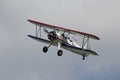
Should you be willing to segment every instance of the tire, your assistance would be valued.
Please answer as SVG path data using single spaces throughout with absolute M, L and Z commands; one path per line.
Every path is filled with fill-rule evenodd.
M 46 46 L 43 47 L 43 51 L 45 54 L 48 50 L 48 47 Z
M 83 60 L 85 60 L 85 57 L 83 55 Z
M 62 50 L 58 50 L 57 54 L 59 55 L 57 56 L 62 56 L 63 52 Z

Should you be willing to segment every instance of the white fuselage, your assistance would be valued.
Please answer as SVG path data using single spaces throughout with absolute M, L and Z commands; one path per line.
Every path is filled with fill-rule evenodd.
M 61 48 L 68 50 L 68 51 L 70 51 L 80 55 L 87 57 L 88 55 L 93 54 L 94 55 L 94 53 L 93 52 L 90 52 L 82 49 L 80 45 L 77 44 L 76 42 L 70 39 L 69 37 L 66 37 L 61 35 L 62 34 L 56 33 L 57 34 L 57 36 L 59 39 L 57 39 L 54 41 L 53 45 L 59 46 L 56 44 L 60 42 L 62 43 L 62 41 L 63 41 L 71 46 L 76 48 L 66 47 L 66 46 L 63 46 L 61 45 Z M 77 48 L 77 49 L 74 49 Z M 63 40 L 61 41 L 61 40 Z M 59 39 L 60 39 L 60 40 Z M 80 48 L 81 48 L 81 49 Z

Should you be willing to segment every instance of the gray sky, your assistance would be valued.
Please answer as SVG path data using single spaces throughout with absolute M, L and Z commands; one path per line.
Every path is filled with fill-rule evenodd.
M 120 27 L 119 29 L 120 23 L 120 1 L 118 0 L 30 0 L 1 0 L 0 3 L 0 59 L 0 80 L 119 80 L 120 78 L 120 55 L 119 51 L 120 47 L 120 36 L 119 38 L 120 31 L 119 33 Z M 37 42 L 31 39 L 26 36 L 28 34 L 34 34 L 34 25 L 30 24 L 25 20 L 30 19 L 36 20 L 47 23 L 73 29 L 91 33 L 96 35 L 100 37 L 102 39 L 99 41 L 92 41 L 93 49 L 94 50 L 99 54 L 101 55 L 97 57 L 93 56 L 89 56 L 85 61 L 83 61 L 81 56 L 72 53 L 65 50 L 64 49 L 64 54 L 62 57 L 58 57 L 56 53 L 58 49 L 54 47 L 50 47 L 48 54 L 42 54 L 42 47 L 47 44 L 45 44 Z

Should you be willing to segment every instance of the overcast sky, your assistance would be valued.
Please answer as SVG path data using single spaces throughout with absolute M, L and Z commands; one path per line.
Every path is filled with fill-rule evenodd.
M 120 36 L 119 38 L 120 32 L 120 0 L 0 0 L 0 80 L 120 80 Z M 26 21 L 28 20 L 26 19 L 31 19 L 63 27 L 86 32 L 94 34 L 100 37 L 102 39 L 99 41 L 92 40 L 92 49 L 97 52 L 100 56 L 91 56 L 87 57 L 85 61 L 83 61 L 81 56 L 68 51 L 64 50 L 64 53 L 62 57 L 58 57 L 56 53 L 58 48 L 52 47 L 51 46 L 47 54 L 43 54 L 42 49 L 46 44 L 40 43 L 31 39 L 26 35 L 31 34 L 35 35 L 34 34 L 35 26 Z

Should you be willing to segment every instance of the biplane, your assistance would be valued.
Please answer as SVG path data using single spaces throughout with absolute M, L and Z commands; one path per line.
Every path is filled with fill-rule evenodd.
M 53 46 L 57 46 L 58 52 L 57 50 L 57 55 L 60 56 L 62 56 L 63 52 L 63 49 L 65 49 L 74 53 L 81 55 L 83 58 L 81 59 L 85 60 L 85 56 L 86 57 L 90 55 L 93 55 L 98 56 L 98 55 L 95 51 L 91 50 L 90 41 L 89 43 L 90 39 L 99 40 L 100 40 L 100 38 L 92 34 L 87 33 L 78 31 L 76 30 L 69 29 L 61 27 L 48 24 L 41 22 L 40 22 L 33 20 L 28 19 L 27 21 L 34 24 L 36 27 L 35 32 L 35 36 L 29 35 L 28 36 L 33 39 L 38 41 L 41 42 L 48 44 L 48 45 L 43 47 L 43 52 L 46 53 L 47 53 L 48 50 L 50 46 L 55 45 Z M 79 44 L 69 36 L 71 35 L 78 36 L 82 37 L 81 41 L 82 41 L 81 45 Z M 47 38 L 46 39 L 42 37 L 42 34 L 43 32 L 48 34 L 46 36 Z

